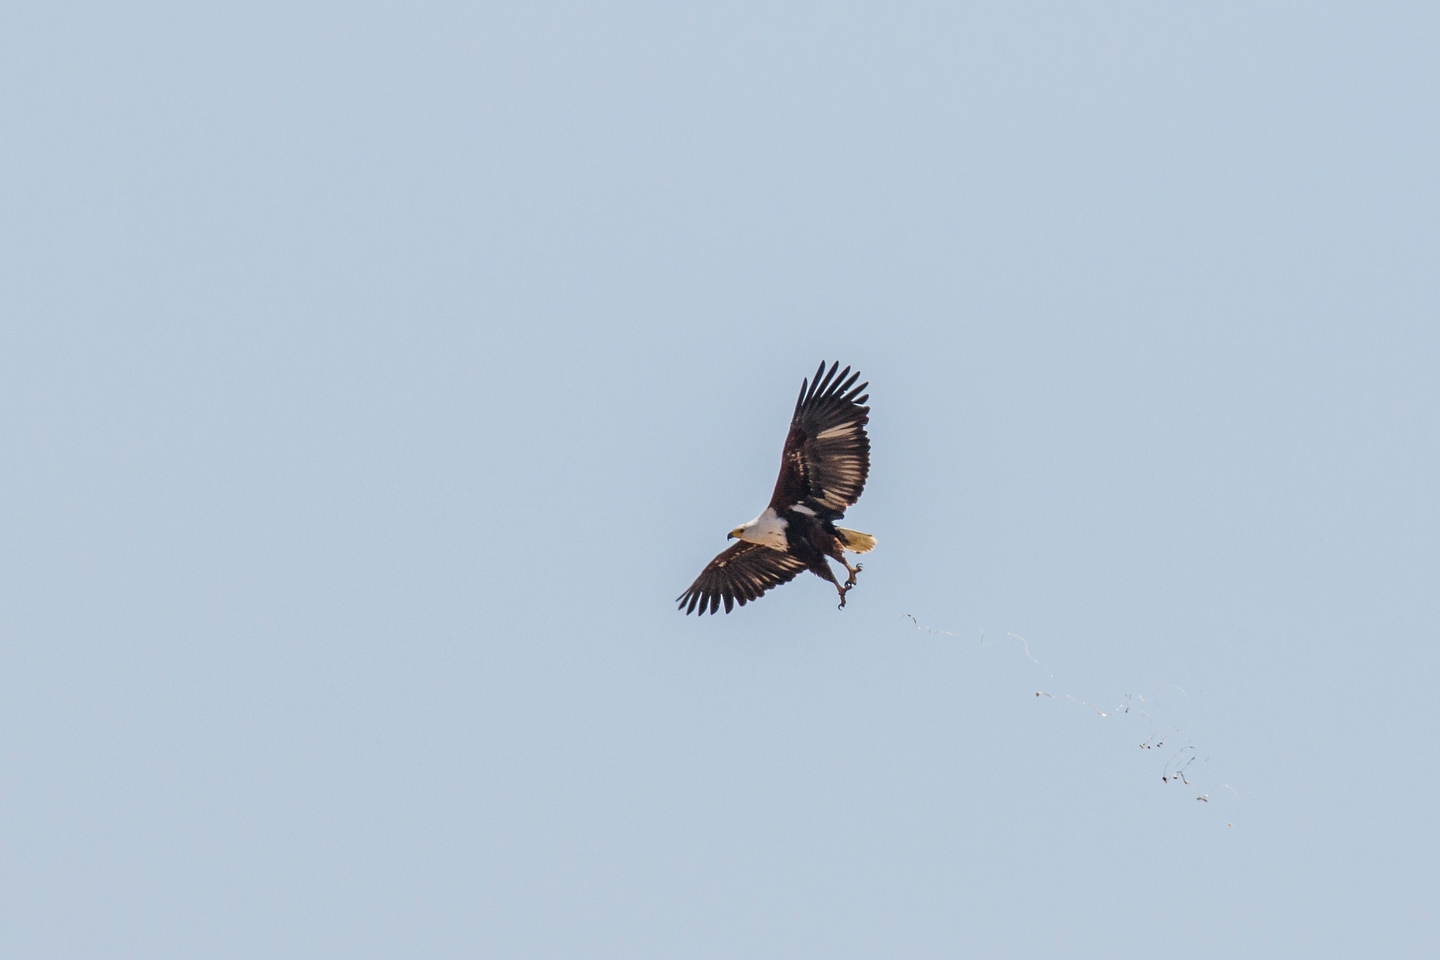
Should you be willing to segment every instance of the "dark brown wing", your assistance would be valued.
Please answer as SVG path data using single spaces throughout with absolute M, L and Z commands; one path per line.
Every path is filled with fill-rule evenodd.
M 869 473 L 869 441 L 865 429 L 869 414 L 867 384 L 854 385 L 860 374 L 847 367 L 837 375 L 838 361 L 826 373 L 823 361 L 813 379 L 803 382 L 782 455 L 782 465 L 770 506 L 779 511 L 801 504 L 825 519 L 839 520 L 848 506 L 859 500 Z
M 717 612 L 722 600 L 728 614 L 736 601 L 741 605 L 758 598 L 771 588 L 788 582 L 806 568 L 806 564 L 790 553 L 757 544 L 741 541 L 718 555 L 706 567 L 689 589 L 678 598 L 679 606 L 688 614 L 697 610 L 700 614 Z

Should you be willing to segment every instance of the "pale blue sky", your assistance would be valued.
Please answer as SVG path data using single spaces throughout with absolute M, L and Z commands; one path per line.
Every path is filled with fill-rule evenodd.
M 0 50 L 0 954 L 19 957 L 812 957 L 1419 956 L 1440 949 L 1435 699 L 1440 581 L 1440 9 L 1432 4 L 615 4 L 45 4 L 8 7 Z M 873 473 L 847 524 L 880 538 L 845 612 L 810 575 L 729 616 L 682 618 L 672 600 L 769 496 L 795 391 L 822 358 L 857 366 L 871 383 Z

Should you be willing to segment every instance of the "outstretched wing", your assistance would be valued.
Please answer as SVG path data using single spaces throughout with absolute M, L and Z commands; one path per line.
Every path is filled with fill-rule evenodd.
M 854 387 L 860 373 L 851 373 L 848 366 L 837 375 L 838 361 L 826 373 L 823 361 L 813 379 L 803 382 L 782 455 L 782 465 L 770 506 L 779 511 L 799 504 L 830 521 L 842 518 L 847 507 L 859 499 L 869 474 L 869 441 L 865 431 L 869 410 L 866 382 Z
M 717 612 L 722 599 L 727 613 L 731 611 L 736 601 L 741 605 L 758 598 L 771 588 L 788 582 L 806 568 L 806 564 L 789 553 L 758 544 L 742 541 L 718 554 L 706 567 L 689 589 L 678 598 L 679 607 L 688 614 L 697 610 L 700 614 Z

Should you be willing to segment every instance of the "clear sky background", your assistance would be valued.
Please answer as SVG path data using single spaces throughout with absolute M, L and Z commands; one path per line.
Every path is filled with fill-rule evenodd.
M 1440 7 L 1430 3 L 611 4 L 51 3 L 9 4 L 0 35 L 0 946 L 6 957 L 815 957 L 1414 956 L 1440 952 L 1435 695 L 1440 672 Z M 795 392 L 822 357 L 857 366 L 871 383 L 873 472 L 847 523 L 880 538 L 846 610 L 809 574 L 730 616 L 683 618 L 672 601 L 769 497 Z

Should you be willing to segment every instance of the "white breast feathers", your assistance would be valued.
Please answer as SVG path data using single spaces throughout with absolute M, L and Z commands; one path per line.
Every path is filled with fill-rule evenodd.
M 739 539 L 780 550 L 788 550 L 788 543 L 785 536 L 787 521 L 777 516 L 773 508 L 768 508 L 756 518 L 740 528 Z

